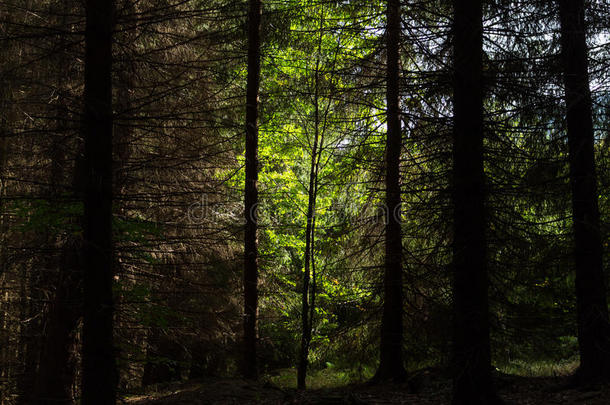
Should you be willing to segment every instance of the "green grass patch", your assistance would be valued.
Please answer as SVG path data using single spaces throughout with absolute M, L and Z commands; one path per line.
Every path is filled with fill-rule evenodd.
M 579 365 L 579 360 L 577 357 L 558 361 L 549 361 L 545 360 L 535 361 L 516 360 L 504 365 L 499 366 L 499 370 L 503 373 L 527 377 L 539 377 L 562 376 L 566 376 L 571 374 L 576 370 Z
M 306 380 L 306 385 L 308 389 L 334 388 L 366 381 L 373 377 L 374 370 L 367 367 L 362 367 L 356 370 L 348 369 L 350 370 L 339 369 L 331 366 L 326 368 L 318 370 L 313 370 L 308 373 Z M 282 388 L 296 388 L 297 384 L 297 374 L 296 369 L 281 369 L 277 374 L 266 377 L 271 383 Z

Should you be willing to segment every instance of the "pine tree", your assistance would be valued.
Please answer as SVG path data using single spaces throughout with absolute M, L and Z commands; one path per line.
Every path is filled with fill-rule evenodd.
M 84 304 L 82 362 L 82 403 L 86 405 L 95 404 L 112 405 L 116 400 L 117 373 L 113 340 L 113 291 L 112 190 L 112 140 L 113 122 L 112 99 L 112 39 L 114 12 L 114 0 L 87 0 L 86 5 L 85 56 L 85 91 L 84 136 L 85 140 L 84 163 L 85 174 L 84 207 L 84 247 L 83 251 L 84 269 Z
M 490 404 L 498 402 L 492 385 L 489 325 L 488 280 L 486 245 L 485 184 L 483 143 L 484 139 L 483 106 L 484 94 L 482 70 L 483 40 L 482 1 L 476 0 L 467 2 L 454 0 L 453 45 L 454 92 L 453 97 L 454 120 L 453 139 L 453 259 L 454 283 L 453 288 L 454 324 L 453 359 L 454 387 L 452 404 L 457 405 Z
M 262 0 L 250 0 L 248 18 L 248 67 L 246 105 L 246 174 L 244 199 L 246 227 L 244 249 L 245 253 L 244 264 L 244 377 L 251 379 L 256 379 L 258 374 L 257 369 L 257 349 L 258 283 L 257 221 L 256 212 L 258 201 L 258 126 L 260 73 L 260 27 L 262 8 Z
M 585 17 L 585 0 L 559 0 L 559 9 L 561 28 L 561 55 L 567 112 L 568 160 L 569 158 L 574 244 L 574 256 L 575 262 L 578 335 L 581 363 L 576 375 L 576 382 L 587 383 L 597 380 L 610 378 L 610 336 L 605 277 L 603 271 L 603 256 L 594 151 L 594 135 L 592 111 L 592 103 L 589 80 Z
M 385 163 L 386 210 L 384 284 L 384 300 L 381 330 L 380 361 L 379 367 L 374 377 L 375 381 L 387 380 L 391 379 L 397 381 L 403 380 L 406 375 L 403 363 L 402 351 L 403 337 L 403 317 L 402 264 L 401 209 L 400 177 L 401 132 L 399 102 L 399 71 L 400 27 L 400 0 L 388 0 L 386 12 L 387 18 L 386 40 L 387 54 L 386 80 L 387 124 Z

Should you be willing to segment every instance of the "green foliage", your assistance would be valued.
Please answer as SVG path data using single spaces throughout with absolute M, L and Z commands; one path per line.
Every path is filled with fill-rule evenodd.
M 45 233 L 49 235 L 57 235 L 65 233 L 76 235 L 80 235 L 82 231 L 79 223 L 83 213 L 83 207 L 81 202 L 70 200 L 67 195 L 56 200 L 40 199 L 21 199 L 13 201 L 10 208 L 14 213 L 15 217 L 19 220 L 19 224 L 16 229 L 23 232 Z

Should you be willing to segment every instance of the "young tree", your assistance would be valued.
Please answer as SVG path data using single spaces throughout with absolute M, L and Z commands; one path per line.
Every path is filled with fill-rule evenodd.
M 45 336 L 40 339 L 41 349 L 34 390 L 36 403 L 70 403 L 72 399 L 72 387 L 76 373 L 76 362 L 72 355 L 76 340 L 76 330 L 83 311 L 79 304 L 82 300 L 82 264 L 79 259 L 78 251 L 82 249 L 80 237 L 71 236 L 67 231 L 62 237 L 53 233 L 49 235 L 49 251 L 58 251 L 48 259 L 49 267 L 45 282 L 54 292 L 47 311 L 43 312 Z M 76 159 L 67 156 L 68 144 L 74 142 L 74 133 L 70 131 L 70 120 L 69 91 L 64 81 L 71 76 L 71 62 L 66 32 L 70 29 L 67 19 L 75 4 L 68 0 L 61 0 L 50 5 L 50 19 L 55 19 L 60 32 L 53 60 L 53 75 L 55 82 L 57 97 L 53 112 L 55 129 L 52 135 L 50 183 L 49 200 L 58 206 L 72 203 L 79 197 L 74 194 L 74 190 L 82 190 L 82 185 L 76 183 L 82 178 L 76 163 L 72 169 L 67 162 L 80 160 L 81 148 L 77 146 Z M 67 173 L 72 173 L 72 187 L 66 184 Z
M 603 256 L 594 151 L 594 134 L 592 112 L 592 103 L 589 81 L 585 18 L 585 0 L 558 0 L 561 28 L 561 55 L 567 112 L 567 129 L 572 208 L 576 286 L 578 336 L 581 363 L 576 375 L 576 382 L 581 383 L 610 378 L 610 334 L 605 279 L 603 271 Z
M 391 380 L 401 381 L 406 375 L 403 363 L 402 350 L 403 337 L 402 282 L 402 260 L 400 173 L 401 132 L 399 104 L 399 56 L 401 21 L 399 0 L 388 0 L 386 13 L 387 17 L 386 40 L 387 53 L 386 84 L 387 116 L 387 127 L 385 161 L 385 178 L 387 221 L 385 231 L 385 261 L 384 284 L 384 300 L 381 330 L 380 359 L 379 367 L 374 377 L 374 381 Z
M 85 177 L 84 204 L 84 247 L 83 251 L 84 269 L 84 308 L 82 362 L 82 404 L 114 404 L 116 400 L 117 373 L 113 343 L 113 296 L 112 292 L 113 276 L 112 208 L 112 139 L 113 123 L 112 100 L 112 38 L 114 11 L 114 0 L 88 0 L 86 4 L 85 53 L 84 128 L 85 148 L 84 155 Z
M 301 343 L 297 373 L 297 385 L 299 389 L 305 389 L 310 345 L 312 337 L 313 321 L 315 310 L 316 288 L 317 281 L 316 276 L 315 246 L 316 240 L 316 213 L 319 185 L 319 179 L 322 154 L 325 146 L 325 131 L 327 127 L 327 117 L 330 106 L 330 100 L 326 105 L 326 109 L 321 103 L 321 88 L 320 77 L 323 73 L 321 63 L 323 47 L 325 17 L 324 10 L 321 10 L 315 64 L 313 71 L 313 144 L 311 144 L 311 159 L 309 167 L 309 181 L 307 191 L 307 200 L 305 244 L 303 281 L 301 302 L 302 306 L 301 316 L 302 328 Z
M 453 405 L 489 404 L 498 402 L 491 380 L 491 365 L 488 304 L 488 285 L 485 201 L 485 183 L 483 142 L 484 138 L 483 107 L 484 92 L 482 70 L 483 39 L 482 0 L 467 1 L 454 0 L 453 45 L 454 92 L 453 97 L 454 119 L 453 142 L 453 252 L 454 282 L 453 289 L 454 313 L 453 370 L 454 374 Z
M 257 330 L 258 292 L 258 263 L 257 240 L 257 224 L 256 211 L 258 200 L 258 117 L 260 74 L 260 27 L 262 8 L 262 0 L 250 0 L 248 16 L 248 46 L 246 112 L 246 149 L 245 154 L 246 166 L 244 200 L 245 227 L 244 258 L 244 377 L 251 379 L 257 379 L 257 355 L 256 350 Z

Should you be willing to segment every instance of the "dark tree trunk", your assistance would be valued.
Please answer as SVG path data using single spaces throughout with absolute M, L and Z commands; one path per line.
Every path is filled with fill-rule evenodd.
M 314 239 L 313 234 L 313 228 L 316 198 L 315 193 L 316 158 L 318 153 L 318 144 L 319 140 L 317 124 L 316 125 L 310 170 L 308 197 L 308 206 L 306 216 L 306 226 L 303 281 L 301 303 L 302 301 L 302 326 L 301 343 L 299 355 L 299 362 L 297 370 L 297 385 L 298 389 L 306 389 L 306 376 L 308 364 L 309 347 L 311 342 L 312 324 L 311 313 L 313 313 L 313 306 L 310 300 L 310 292 L 311 270 L 312 252 Z M 316 115 L 317 117 L 318 108 L 316 104 Z
M 594 135 L 592 113 L 592 101 L 589 85 L 588 62 L 584 17 L 585 9 L 584 0 L 560 0 L 561 44 L 567 112 L 567 128 L 572 199 L 577 309 L 578 335 L 581 365 L 576 374 L 578 382 L 587 382 L 610 378 L 610 348 L 606 286 L 602 264 L 602 248 L 594 151 Z
M 75 335 L 79 320 L 82 314 L 82 282 L 82 264 L 79 259 L 79 253 L 81 246 L 81 240 L 72 240 L 64 244 L 59 265 L 60 269 L 56 283 L 56 292 L 47 317 L 46 337 L 43 343 L 41 360 L 36 383 L 36 404 L 73 404 L 72 389 L 76 372 L 76 361 L 75 357 L 76 343 Z
M 323 31 L 323 18 L 321 18 L 315 73 L 314 86 L 314 140 L 311 155 L 308 195 L 308 206 L 306 216 L 306 226 L 302 296 L 302 326 L 301 345 L 299 355 L 299 362 L 297 370 L 297 389 L 305 389 L 310 345 L 312 336 L 313 318 L 315 311 L 315 296 L 316 292 L 315 285 L 315 260 L 314 256 L 315 234 L 315 223 L 318 182 L 318 174 L 320 162 L 321 150 L 323 146 L 323 139 L 320 139 L 320 119 L 319 90 L 320 60 Z
M 84 309 L 82 363 L 82 404 L 114 404 L 116 400 L 117 373 L 113 340 L 113 298 L 112 294 L 113 272 L 112 215 L 112 132 L 113 128 L 111 67 L 112 63 L 112 37 L 114 6 L 113 0 L 86 0 L 86 12 L 85 99 L 84 133 L 85 143 L 84 163 L 86 174 L 84 200 Z
M 399 113 L 399 66 L 400 26 L 400 0 L 387 0 L 387 27 L 386 31 L 387 51 L 386 95 L 387 101 L 387 128 L 385 160 L 386 172 L 386 198 L 387 220 L 385 232 L 385 261 L 384 284 L 384 299 L 381 331 L 380 354 L 380 365 L 374 377 L 374 381 L 393 380 L 398 381 L 403 380 L 406 375 L 403 362 L 402 351 L 403 336 L 402 283 L 402 259 L 400 175 L 399 171 L 401 146 L 401 129 Z
M 454 0 L 454 38 L 454 79 L 453 185 L 453 231 L 454 235 L 453 248 L 454 283 L 453 288 L 454 312 L 453 371 L 453 405 L 493 404 L 499 402 L 492 385 L 490 349 L 488 302 L 488 277 L 487 262 L 484 157 L 483 101 L 484 95 L 482 69 L 482 0 L 463 1 Z
M 40 360 L 40 347 L 42 336 L 41 330 L 42 324 L 40 315 L 43 310 L 41 304 L 44 300 L 43 289 L 48 271 L 44 265 L 48 265 L 48 261 L 41 260 L 25 270 L 21 278 L 21 289 L 20 294 L 22 302 L 20 318 L 21 322 L 20 333 L 20 353 L 19 358 L 22 366 L 19 372 L 17 380 L 17 388 L 18 392 L 17 405 L 28 405 L 34 401 L 34 392 L 32 388 L 35 384 L 36 376 Z M 47 243 L 47 239 L 43 236 L 41 244 Z M 44 252 L 48 249 L 40 249 Z
M 35 351 L 36 343 L 34 332 L 37 328 L 34 327 L 34 313 L 31 295 L 33 280 L 39 276 L 38 271 L 32 271 L 30 268 L 31 275 L 29 281 L 26 275 L 26 271 L 22 271 L 20 278 L 20 312 L 19 317 L 20 321 L 19 334 L 18 353 L 17 357 L 19 364 L 17 371 L 17 388 L 18 396 L 16 402 L 19 405 L 26 405 L 32 400 L 32 393 L 30 389 L 34 382 L 34 376 L 36 371 L 37 357 Z
M 0 51 L 0 279 L 1 283 L 0 298 L 0 379 L 4 380 L 8 380 L 10 373 L 9 360 L 9 343 L 10 337 L 7 325 L 9 310 L 7 299 L 5 299 L 6 290 L 5 286 L 6 280 L 6 271 L 8 263 L 6 252 L 6 239 L 5 234 L 6 228 L 5 224 L 4 201 L 6 190 L 4 186 L 5 182 L 5 169 L 8 152 L 7 148 L 9 135 L 9 120 L 11 100 L 11 93 L 10 82 L 6 76 L 5 70 L 8 70 L 7 57 L 11 49 L 6 45 Z M 8 23 L 10 20 L 8 17 L 4 20 Z M 8 30 L 5 29 L 3 33 L 8 34 Z
M 244 356 L 243 374 L 245 378 L 254 379 L 258 378 L 257 361 L 257 350 L 258 278 L 257 224 L 256 211 L 258 200 L 258 115 L 260 72 L 260 27 L 262 8 L 262 0 L 249 0 L 248 27 L 248 65 L 246 105 L 246 146 L 245 155 L 246 163 L 244 203 L 245 207 L 244 213 L 246 222 L 245 229 L 244 254 Z
M 49 251 L 59 251 L 59 258 L 53 257 L 49 262 L 49 274 L 46 281 L 54 290 L 48 309 L 44 314 L 44 332 L 41 342 L 41 356 L 35 383 L 35 404 L 69 404 L 73 402 L 72 389 L 76 373 L 74 353 L 76 344 L 76 329 L 82 313 L 82 264 L 78 253 L 82 250 L 82 241 L 72 237 L 62 240 L 56 235 L 50 235 L 49 240 Z M 52 137 L 51 158 L 50 201 L 54 204 L 63 204 L 71 202 L 63 200 L 62 193 L 67 188 L 65 182 L 66 174 L 69 112 L 66 94 L 67 89 L 60 83 L 70 76 L 70 59 L 66 50 L 68 45 L 64 33 L 59 35 L 55 61 L 57 68 L 55 78 L 57 82 L 56 129 Z M 59 4 L 53 3 L 50 8 L 51 18 L 58 17 L 59 31 L 68 30 L 66 18 L 70 8 L 67 0 L 62 0 Z M 72 186 L 74 190 L 82 190 L 82 184 L 75 184 L 80 175 L 75 163 Z M 78 161 L 79 151 L 74 161 Z

